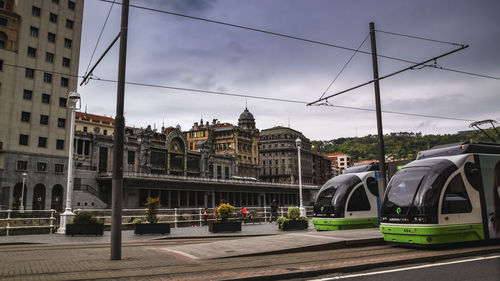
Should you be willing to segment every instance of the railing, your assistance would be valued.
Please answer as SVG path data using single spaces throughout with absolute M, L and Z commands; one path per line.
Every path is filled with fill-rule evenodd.
M 74 186 L 74 190 L 77 190 L 86 191 L 90 193 L 95 196 L 103 202 L 107 204 L 108 199 L 106 195 L 100 192 L 93 187 L 89 185 L 85 184 L 75 184 Z
M 215 178 L 199 177 L 183 176 L 169 175 L 148 173 L 124 172 L 123 174 L 124 178 L 140 178 L 144 179 L 167 180 L 175 180 L 197 182 L 213 183 L 232 184 L 237 184 L 259 186 L 287 187 L 290 188 L 298 188 L 298 184 L 276 183 L 248 180 L 239 180 L 229 179 Z M 108 172 L 99 172 L 97 177 L 106 178 L 112 178 L 112 173 Z M 319 189 L 321 186 L 315 185 L 302 184 L 302 188 L 307 189 Z
M 172 223 L 174 227 L 185 226 L 202 225 L 204 222 L 203 216 L 204 208 L 176 208 L 172 209 L 158 209 L 158 215 L 159 222 L 165 222 Z M 122 209 L 122 225 L 132 225 L 134 219 L 140 219 L 144 222 L 146 219 L 145 213 L 146 209 Z M 271 219 L 270 207 L 247 207 L 248 212 L 252 215 L 252 222 L 264 222 Z M 106 226 L 111 224 L 111 209 L 77 209 L 74 213 L 83 212 L 89 212 L 98 218 L 103 220 Z M 239 211 L 241 208 L 235 206 L 235 211 L 230 220 L 242 220 L 245 222 L 250 221 L 248 217 L 244 217 Z M 208 217 L 207 221 L 213 221 L 217 219 L 216 213 L 213 208 L 207 208 L 208 212 Z M 280 207 L 278 211 L 278 216 L 285 216 L 290 206 Z M 307 206 L 306 209 L 307 216 L 312 216 L 312 206 Z
M 53 210 L 12 210 L 0 211 L 0 230 L 5 230 L 6 236 L 9 236 L 11 230 L 24 229 L 49 228 L 50 235 L 52 234 L 55 227 L 56 227 L 55 222 L 57 218 L 55 216 L 57 211 Z M 50 217 L 47 216 L 50 214 Z
M 12 230 L 24 230 L 45 228 L 49 228 L 50 235 L 54 233 L 54 229 L 58 227 L 60 214 L 54 210 L 5 210 L 0 212 L 0 232 L 5 231 L 6 236 L 10 236 Z M 203 216 L 204 208 L 176 208 L 172 209 L 159 209 L 158 214 L 159 222 L 167 222 L 173 224 L 174 228 L 185 226 L 201 226 L 204 222 Z M 239 211 L 242 207 L 235 207 L 235 211 L 230 220 L 241 220 L 244 222 L 265 222 L 271 219 L 270 207 L 248 207 L 246 208 L 251 215 L 251 220 L 248 216 L 244 216 Z M 146 209 L 122 209 L 122 225 L 127 226 L 131 226 L 134 219 L 140 219 L 145 222 L 145 213 Z M 75 209 L 74 213 L 84 212 L 88 212 L 100 219 L 104 220 L 105 225 L 111 225 L 111 209 Z M 208 208 L 208 222 L 216 220 L 217 216 L 213 208 Z M 290 206 L 279 207 L 278 216 L 285 216 Z M 307 206 L 305 209 L 308 217 L 312 216 L 312 206 Z M 23 231 L 16 231 L 18 234 Z

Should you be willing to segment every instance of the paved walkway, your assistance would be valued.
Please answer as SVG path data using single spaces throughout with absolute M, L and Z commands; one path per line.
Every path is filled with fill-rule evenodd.
M 272 235 L 283 233 L 283 231 L 280 231 L 275 223 L 262 222 L 253 224 L 251 223 L 242 225 L 242 231 L 233 233 L 210 233 L 207 226 L 195 227 L 187 227 L 171 228 L 171 233 L 168 235 L 135 235 L 133 230 L 126 230 L 122 231 L 122 241 L 159 239 L 178 238 L 191 238 L 232 236 L 249 236 Z M 110 231 L 105 231 L 103 236 L 70 236 L 58 234 L 44 234 L 22 235 L 0 236 L 0 244 L 27 243 L 47 244 L 62 243 L 95 242 L 100 242 L 102 243 L 110 241 Z M 302 232 L 316 232 L 312 223 L 309 223 L 309 229 Z

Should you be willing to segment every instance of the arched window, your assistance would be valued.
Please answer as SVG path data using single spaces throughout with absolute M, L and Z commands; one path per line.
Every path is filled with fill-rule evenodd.
M 57 211 L 58 212 L 62 212 L 62 204 L 63 188 L 61 185 L 57 184 L 52 188 L 51 205 L 51 209 L 53 209 Z
M 45 186 L 42 184 L 37 184 L 34 189 L 33 192 L 33 202 L 32 209 L 35 210 L 44 210 L 45 208 Z

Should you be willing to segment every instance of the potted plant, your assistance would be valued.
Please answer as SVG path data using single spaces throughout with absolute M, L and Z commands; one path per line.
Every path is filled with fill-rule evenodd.
M 142 222 L 142 220 L 136 218 L 133 222 L 134 226 L 134 233 L 142 235 L 143 234 L 155 234 L 153 233 L 170 234 L 170 223 L 158 223 L 158 219 L 157 212 L 160 207 L 159 198 L 154 198 L 148 197 L 146 202 L 147 208 L 145 213 L 147 224 Z
M 300 211 L 298 207 L 290 207 L 288 210 L 287 214 L 285 217 L 281 217 L 277 219 L 277 224 L 279 225 L 279 229 L 285 230 L 300 230 L 307 229 L 308 227 L 308 218 L 303 216 L 300 216 Z
M 235 209 L 233 206 L 227 203 L 223 203 L 217 207 L 217 212 L 219 220 L 209 223 L 209 231 L 214 233 L 223 232 L 232 232 L 241 231 L 241 221 L 229 221 L 229 219 L 233 213 Z
M 74 218 L 72 223 L 66 225 L 66 235 L 97 235 L 95 236 L 103 235 L 104 225 L 103 220 L 98 219 L 90 213 L 86 212 L 79 212 Z

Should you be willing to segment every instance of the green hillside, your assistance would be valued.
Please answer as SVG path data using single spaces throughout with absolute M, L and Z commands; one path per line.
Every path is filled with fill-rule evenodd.
M 420 133 L 412 133 L 406 132 L 392 133 L 384 136 L 385 148 L 385 152 L 387 156 L 392 156 L 395 158 L 415 158 L 419 151 L 428 149 L 438 145 L 465 142 L 474 142 L 493 143 L 490 139 L 480 132 L 471 131 L 457 134 L 433 135 L 423 135 Z M 323 153 L 329 153 L 340 152 L 345 153 L 351 156 L 354 162 L 377 158 L 377 135 L 369 135 L 364 137 L 344 138 L 335 139 L 330 141 L 312 141 L 315 151 Z M 497 142 L 500 143 L 500 138 L 492 127 L 491 129 L 484 130 L 491 136 L 495 137 Z

